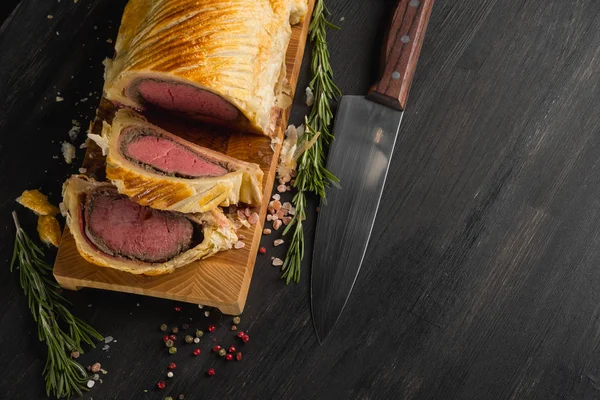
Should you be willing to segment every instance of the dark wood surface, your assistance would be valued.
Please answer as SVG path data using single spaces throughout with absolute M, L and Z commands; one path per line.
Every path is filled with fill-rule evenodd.
M 109 372 L 85 399 L 158 399 L 183 392 L 187 399 L 592 399 L 600 398 L 600 84 L 600 2 L 593 0 L 567 1 L 557 0 L 443 0 L 434 7 L 378 217 L 363 267 L 343 316 L 323 347 L 318 346 L 310 321 L 308 256 L 300 285 L 284 286 L 267 257 L 258 260 L 241 326 L 251 334 L 243 362 L 227 364 L 211 355 L 205 342 L 202 356 L 193 359 L 184 345 L 173 359 L 180 365 L 166 392 L 153 389 L 165 375 L 168 358 L 160 342 L 160 323 L 182 323 L 192 317 L 192 326 L 204 328 L 211 320 L 219 325 L 216 338 L 230 338 L 229 320 L 215 313 L 206 319 L 196 306 L 186 305 L 176 314 L 173 302 L 90 289 L 67 294 L 77 314 L 117 340 L 107 352 L 97 349 L 82 356 L 84 364 L 98 360 Z M 96 0 L 24 1 L 7 1 L 0 6 L 6 21 L 0 29 L 0 261 L 0 329 L 0 399 L 43 399 L 42 371 L 45 357 L 16 277 L 7 272 L 14 232 L 8 214 L 15 208 L 33 235 L 33 218 L 13 202 L 22 190 L 40 186 L 57 203 L 62 180 L 78 168 L 55 158 L 74 118 L 85 128 L 94 111 L 102 85 L 102 59 L 113 51 L 106 39 L 115 37 L 123 1 Z M 364 94 L 376 77 L 378 53 L 394 1 L 327 1 L 342 30 L 329 35 L 336 80 L 345 94 Z M 294 103 L 293 120 L 298 122 L 305 111 L 300 94 Z M 314 234 L 314 211 L 306 222 L 308 239 Z M 217 376 L 208 379 L 203 372 L 214 365 Z M 66 101 L 55 103 L 57 90 Z M 306 64 L 300 88 L 307 83 Z M 268 254 L 284 254 L 283 246 Z M 73 105 L 84 96 L 89 101 Z

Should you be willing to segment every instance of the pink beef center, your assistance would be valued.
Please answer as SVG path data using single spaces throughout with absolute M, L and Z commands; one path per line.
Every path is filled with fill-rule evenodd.
M 170 259 L 189 248 L 192 242 L 194 230 L 191 222 L 182 216 L 141 206 L 127 198 L 116 195 L 106 194 L 93 195 L 93 202 L 88 202 L 87 207 L 93 207 L 87 212 L 86 227 L 91 240 L 99 247 L 113 254 L 149 262 L 162 262 Z
M 125 151 L 126 155 L 132 159 L 151 166 L 160 171 L 170 174 L 176 174 L 194 177 L 213 177 L 227 174 L 228 170 L 199 156 L 188 148 L 171 140 L 161 137 L 142 135 L 134 137 L 126 146 Z
M 236 107 L 221 97 L 209 91 L 199 89 L 190 85 L 178 83 L 148 79 L 142 79 L 135 85 L 137 92 L 145 102 L 163 109 L 175 111 L 186 114 L 201 114 L 225 120 L 234 120 L 238 118 L 239 112 Z

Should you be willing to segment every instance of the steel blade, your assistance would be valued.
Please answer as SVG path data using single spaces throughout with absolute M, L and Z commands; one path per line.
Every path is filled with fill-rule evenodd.
M 335 139 L 328 154 L 327 168 L 340 179 L 341 188 L 330 187 L 327 191 L 326 202 L 322 202 L 318 216 L 311 272 L 311 305 L 314 325 L 319 341 L 323 342 L 337 321 L 348 299 L 362 264 L 372 230 L 402 117 L 403 112 L 369 101 L 363 96 L 343 96 L 339 105 L 334 127 Z

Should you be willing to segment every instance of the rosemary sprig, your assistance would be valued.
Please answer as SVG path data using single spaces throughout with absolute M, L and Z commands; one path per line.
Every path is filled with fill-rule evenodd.
M 48 396 L 53 395 L 59 398 L 82 394 L 87 388 L 88 373 L 83 366 L 69 356 L 74 351 L 83 352 L 81 345 L 85 342 L 95 348 L 94 339 L 103 340 L 102 335 L 89 325 L 71 314 L 66 307 L 69 303 L 58 292 L 59 287 L 51 278 L 52 267 L 43 260 L 44 255 L 43 250 L 29 238 L 20 225 L 16 213 L 12 213 L 16 229 L 15 243 L 10 268 L 12 273 L 18 265 L 20 284 L 28 300 L 28 305 L 34 320 L 38 326 L 38 339 L 45 342 L 48 348 L 48 355 L 45 367 L 43 371 L 46 383 L 46 392 Z M 58 324 L 62 323 L 68 327 L 68 333 Z
M 312 20 L 309 27 L 309 33 L 310 39 L 313 44 L 311 68 L 312 78 L 309 85 L 314 95 L 314 103 L 309 114 L 305 119 L 305 127 L 304 140 L 309 140 L 316 134 L 321 133 L 315 144 L 305 151 L 301 156 L 298 162 L 298 172 L 293 186 L 299 191 L 294 197 L 293 202 L 296 212 L 291 222 L 284 231 L 284 236 L 293 226 L 294 232 L 282 268 L 282 278 L 288 283 L 292 280 L 299 283 L 301 268 L 301 262 L 304 256 L 304 235 L 302 223 L 306 214 L 306 193 L 312 192 L 325 200 L 325 190 L 330 184 L 338 185 L 339 180 L 325 168 L 326 148 L 333 138 L 330 128 L 333 118 L 331 103 L 342 94 L 333 81 L 333 72 L 329 61 L 330 55 L 327 44 L 326 38 L 327 28 L 340 29 L 328 21 L 327 17 L 331 15 L 323 0 L 317 0 L 313 12 Z

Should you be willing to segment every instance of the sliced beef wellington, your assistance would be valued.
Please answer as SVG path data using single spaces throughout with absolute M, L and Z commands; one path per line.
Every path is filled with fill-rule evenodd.
M 61 208 L 80 254 L 88 261 L 99 266 L 108 267 L 134 274 L 159 275 L 171 272 L 196 260 L 208 257 L 222 250 L 230 249 L 237 240 L 234 227 L 221 211 L 217 209 L 205 213 L 183 214 L 176 212 L 157 210 L 139 205 L 117 191 L 115 187 L 109 183 L 95 181 L 82 175 L 74 175 L 66 181 L 63 187 L 63 201 Z
M 279 110 L 291 105 L 291 99 L 285 93 L 285 54 L 291 35 L 291 25 L 300 22 L 307 10 L 307 0 L 130 0 L 126 6 L 116 42 L 114 59 L 106 61 L 104 95 L 115 104 L 142 110 L 163 109 L 188 117 L 269 135 L 274 128 L 272 122 Z
M 107 158 L 106 174 L 121 193 L 127 195 L 139 204 L 163 210 L 177 211 L 187 213 L 208 211 L 218 206 L 226 206 L 240 202 L 258 206 L 262 200 L 262 181 L 263 173 L 258 165 L 237 160 L 212 150 L 196 145 L 147 122 L 143 117 L 131 110 L 121 109 L 116 113 L 112 126 L 105 123 L 101 136 L 90 135 L 102 148 Z

